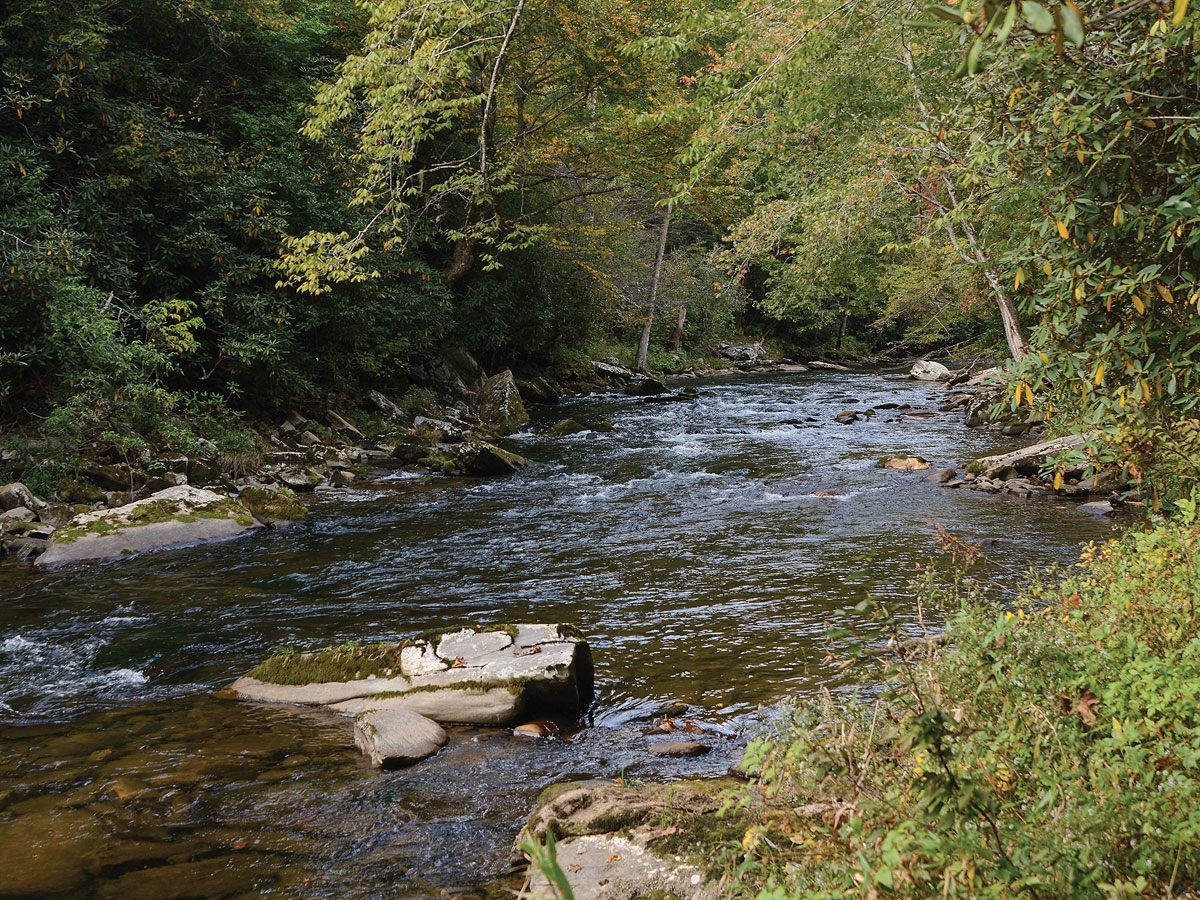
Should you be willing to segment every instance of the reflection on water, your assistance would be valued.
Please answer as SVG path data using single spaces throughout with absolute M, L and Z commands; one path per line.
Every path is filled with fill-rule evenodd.
M 828 626 L 867 627 L 852 609 L 868 589 L 891 599 L 913 619 L 909 580 L 933 553 L 934 520 L 967 541 L 987 543 L 997 578 L 1036 562 L 1071 559 L 1078 541 L 1100 537 L 1111 527 L 1052 505 L 941 489 L 911 473 L 880 470 L 879 457 L 903 452 L 951 466 L 1002 447 L 991 434 L 964 431 L 957 416 L 909 417 L 896 408 L 846 427 L 831 422 L 839 411 L 908 403 L 916 410 L 935 410 L 941 390 L 876 374 L 839 373 L 703 382 L 694 398 L 656 403 L 609 395 L 566 403 L 546 415 L 616 423 L 618 430 L 549 438 L 521 434 L 513 443 L 540 465 L 507 479 L 433 483 L 395 473 L 324 496 L 305 529 L 48 575 L 0 568 L 0 847 L 0 893 L 110 897 L 420 897 L 485 890 L 505 872 L 510 841 L 540 788 L 566 777 L 629 774 L 652 778 L 722 771 L 734 760 L 762 705 L 842 684 L 826 659 Z M 211 694 L 278 645 L 401 638 L 432 627 L 499 621 L 570 621 L 590 636 L 597 665 L 598 699 L 581 731 L 562 739 L 524 742 L 499 729 L 455 729 L 449 749 L 411 771 L 376 773 L 356 758 L 348 720 L 217 700 Z M 651 720 L 671 700 L 689 704 L 714 752 L 698 760 L 658 760 L 645 755 Z

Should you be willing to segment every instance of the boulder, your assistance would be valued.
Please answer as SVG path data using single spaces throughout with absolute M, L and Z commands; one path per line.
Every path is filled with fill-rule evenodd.
M 367 710 L 402 710 L 447 724 L 499 726 L 510 725 L 524 715 L 527 706 L 525 692 L 520 686 L 492 687 L 471 687 L 448 687 L 436 690 L 409 690 L 404 694 L 383 696 L 373 695 L 349 699 L 329 705 L 330 710 L 342 715 L 356 716 Z
M 487 379 L 487 375 L 480 365 L 466 349 L 456 345 L 447 345 L 441 349 L 437 366 L 433 373 L 435 378 L 454 392 L 469 398 L 481 392 Z
M 811 361 L 807 364 L 809 368 L 819 369 L 831 371 L 851 371 L 849 367 L 818 360 L 819 361 Z
M 567 625 L 522 624 L 496 629 L 470 628 L 423 637 L 404 645 L 392 643 L 343 646 L 309 653 L 291 653 L 272 657 L 229 686 L 231 694 L 242 699 L 326 706 L 338 714 L 356 716 L 369 710 L 405 710 L 442 723 L 512 725 L 529 713 L 579 715 L 593 697 L 593 670 L 589 645 Z
M 1081 512 L 1099 517 L 1110 517 L 1115 515 L 1115 508 L 1109 501 L 1095 501 L 1081 504 L 1076 508 Z
M 907 457 L 887 457 L 881 460 L 879 464 L 882 468 L 908 471 L 930 469 L 933 465 L 921 457 L 917 456 L 909 456 Z
M 456 467 L 466 474 L 485 477 L 512 474 L 528 463 L 527 459 L 519 455 L 503 449 L 485 441 L 475 440 L 453 445 L 453 460 Z
M 522 397 L 531 402 L 539 404 L 550 405 L 557 404 L 562 398 L 562 391 L 544 377 L 537 377 L 530 379 L 518 380 L 517 385 Z
M 922 360 L 915 362 L 910 371 L 910 377 L 917 380 L 934 382 L 941 381 L 949 381 L 952 377 L 952 373 L 947 367 L 937 362 L 928 360 Z
M 23 507 L 34 511 L 43 505 L 23 483 L 15 482 L 0 487 L 0 509 L 7 511 Z
M 446 733 L 438 724 L 423 716 L 403 708 L 370 709 L 361 713 L 355 719 L 354 737 L 356 746 L 375 766 L 387 769 L 409 766 L 432 755 L 449 740 Z
M 840 424 L 847 425 L 860 420 L 860 416 L 857 412 L 850 410 L 845 410 L 835 415 L 834 420 Z
M 402 676 L 383 678 L 372 677 L 339 681 L 321 681 L 298 684 L 279 684 L 253 677 L 253 673 L 235 680 L 228 689 L 235 696 L 241 699 L 315 706 L 333 706 L 347 701 L 387 693 L 407 691 L 412 687 L 411 682 Z M 370 703 L 355 708 L 347 707 L 337 710 L 344 714 L 356 714 L 368 708 L 375 708 Z
M 221 494 L 189 486 L 180 486 L 165 490 L 124 506 L 77 515 L 55 532 L 48 548 L 35 562 L 41 568 L 86 561 L 105 561 L 136 553 L 179 547 L 234 537 L 259 526 L 247 510 L 239 502 Z
M 365 436 L 351 423 L 339 414 L 332 410 L 328 410 L 325 414 L 326 421 L 329 426 L 346 440 L 358 442 L 365 440 Z
M 988 478 L 1004 478 L 1014 474 L 1029 476 L 1037 475 L 1049 458 L 1053 456 L 1081 445 L 1088 439 L 1086 435 L 1068 435 L 1063 437 L 1029 446 L 1009 453 L 980 458 L 970 465 L 969 470 Z
M 505 370 L 486 381 L 479 392 L 478 407 L 479 418 L 487 425 L 497 431 L 504 434 L 512 433 L 530 420 L 511 371 Z
M 404 412 L 399 406 L 377 390 L 370 390 L 365 396 L 366 405 L 395 420 L 403 420 L 407 418 Z
M 678 741 L 666 741 L 652 744 L 648 751 L 651 756 L 663 758 L 690 758 L 705 755 L 712 750 L 708 745 L 696 742 Z
M 624 389 L 625 394 L 631 396 L 651 396 L 665 393 L 668 389 L 666 385 L 658 379 L 642 375 L 636 375 L 627 382 Z
M 722 792 L 733 785 L 730 779 L 630 785 L 601 781 L 565 783 L 547 788 L 514 844 L 514 862 L 524 859 L 522 847 L 530 842 L 544 843 L 550 830 L 557 836 L 557 859 L 568 875 L 576 900 L 628 900 L 635 897 L 675 897 L 681 900 L 707 900 L 718 895 L 718 885 L 708 881 L 703 868 L 681 862 L 680 852 L 705 852 L 696 845 L 696 834 L 717 833 L 733 828 L 744 834 L 751 818 L 744 811 L 724 811 Z M 531 867 L 531 891 L 541 896 L 547 886 L 543 875 Z
M 31 523 L 37 520 L 37 516 L 32 510 L 24 506 L 20 506 L 8 510 L 0 514 L 0 531 L 17 524 Z
M 245 487 L 239 492 L 238 499 L 257 520 L 265 525 L 277 528 L 286 527 L 307 517 L 307 507 L 297 499 L 294 493 L 287 487 L 250 485 Z
M 632 370 L 625 367 L 609 361 L 593 361 L 593 367 L 599 375 L 612 382 L 617 382 L 622 384 L 632 378 L 635 374 Z
M 715 354 L 720 357 L 735 362 L 752 362 L 757 360 L 766 353 L 762 342 L 751 344 L 740 344 L 720 343 L 715 349 Z
M 946 484 L 955 479 L 958 473 L 954 468 L 944 468 L 929 473 L 922 480 L 926 482 L 940 484 Z
M 460 443 L 470 437 L 470 429 L 460 423 L 446 421 L 423 416 L 419 416 L 414 419 L 413 428 L 418 437 L 428 438 L 431 443 Z

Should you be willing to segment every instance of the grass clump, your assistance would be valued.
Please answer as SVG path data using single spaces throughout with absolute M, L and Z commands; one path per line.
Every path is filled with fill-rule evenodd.
M 978 595 L 967 596 L 949 622 L 953 643 L 938 656 L 898 664 L 888 671 L 889 695 L 876 703 L 803 709 L 786 733 L 752 743 L 746 758 L 770 804 L 815 811 L 790 844 L 761 845 L 747 854 L 740 892 L 765 898 L 900 897 L 1161 898 L 1194 895 L 1200 884 L 1200 523 L 1195 501 L 1184 501 L 1175 519 L 1084 552 L 1080 566 L 1053 584 L 1037 581 L 1004 609 Z
M 278 650 L 248 673 L 249 677 L 268 683 L 284 685 L 301 685 L 313 683 L 350 681 L 370 677 L 390 677 L 399 673 L 402 644 L 386 642 L 370 644 L 347 643 L 337 647 L 328 647 L 317 651 L 297 652 L 293 648 Z

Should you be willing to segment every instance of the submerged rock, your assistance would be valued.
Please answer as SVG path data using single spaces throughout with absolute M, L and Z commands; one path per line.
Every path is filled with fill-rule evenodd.
M 110 560 L 137 553 L 180 547 L 234 537 L 259 526 L 247 509 L 234 499 L 214 492 L 188 486 L 180 486 L 164 490 L 138 501 L 112 509 L 84 513 L 76 516 L 55 532 L 47 550 L 35 561 L 38 567 L 49 567 L 81 562 Z

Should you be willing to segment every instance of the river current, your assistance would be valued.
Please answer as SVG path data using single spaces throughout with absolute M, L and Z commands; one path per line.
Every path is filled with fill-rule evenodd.
M 517 434 L 511 446 L 538 464 L 496 480 L 429 479 L 398 471 L 319 496 L 304 527 L 214 545 L 45 574 L 7 565 L 0 575 L 0 896 L 166 898 L 179 897 L 416 898 L 501 894 L 511 842 L 540 788 L 574 777 L 668 778 L 722 772 L 737 760 L 747 737 L 787 698 L 850 690 L 829 657 L 830 626 L 873 632 L 853 608 L 869 592 L 886 598 L 915 629 L 920 624 L 911 581 L 935 555 L 936 523 L 965 541 L 984 544 L 991 578 L 1015 584 L 1029 564 L 1070 563 L 1080 542 L 1106 537 L 1112 527 L 1048 499 L 1027 501 L 943 488 L 877 464 L 887 454 L 919 455 L 945 467 L 1013 447 L 1011 440 L 963 428 L 960 414 L 936 413 L 944 390 L 879 371 L 715 379 L 688 384 L 688 395 L 644 400 L 603 393 L 545 410 L 537 426 L 565 417 L 617 427 L 556 438 Z M 350 722 L 317 713 L 222 700 L 214 693 L 277 647 L 398 639 L 433 628 L 497 622 L 572 622 L 588 637 L 596 662 L 597 700 L 585 718 L 556 739 L 523 740 L 502 729 L 454 728 L 448 749 L 412 769 L 386 773 L 370 769 L 354 751 Z M 670 703 L 684 703 L 710 753 L 693 761 L 648 757 L 648 727 Z M 833 422 L 846 409 L 877 413 L 848 426 Z

